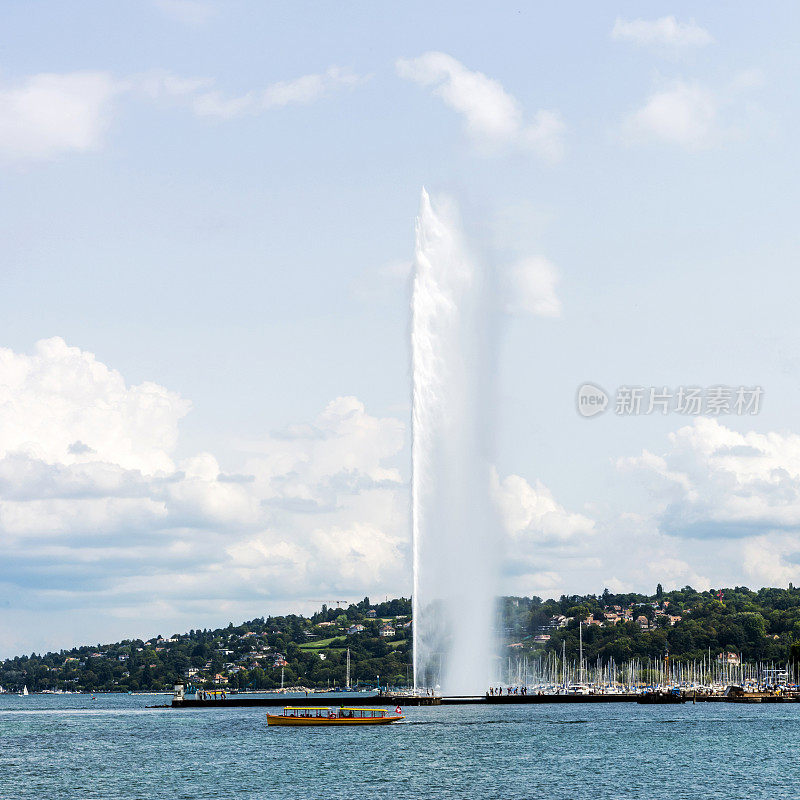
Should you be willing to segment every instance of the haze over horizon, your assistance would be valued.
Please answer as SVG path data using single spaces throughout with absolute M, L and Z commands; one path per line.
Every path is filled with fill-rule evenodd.
M 350 600 L 411 594 L 409 277 L 420 189 L 460 207 L 469 242 L 496 272 L 506 329 L 498 352 L 494 494 L 502 514 L 504 553 L 500 593 L 530 596 L 666 588 L 800 583 L 800 437 L 794 404 L 800 360 L 794 134 L 800 122 L 795 9 L 786 2 L 757 17 L 744 5 L 700 9 L 684 2 L 568 8 L 465 5 L 327 8 L 300 3 L 277 10 L 244 0 L 159 0 L 110 4 L 91 0 L 38 15 L 20 3 L 0 11 L 0 212 L 4 221 L 0 255 L 0 656 L 180 631 Z M 758 414 L 615 413 L 620 387 L 720 387 L 763 389 Z M 611 407 L 591 419 L 577 414 L 576 391 L 587 382 L 607 391 Z

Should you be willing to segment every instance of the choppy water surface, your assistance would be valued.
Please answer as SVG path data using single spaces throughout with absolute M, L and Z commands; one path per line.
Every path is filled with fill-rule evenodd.
M 800 705 L 689 704 L 681 706 L 606 705 L 408 708 L 408 722 L 387 727 L 323 729 L 266 728 L 265 709 L 149 710 L 144 707 L 167 698 L 124 696 L 60 696 L 0 697 L 0 798 L 105 799 L 290 798 L 294 799 L 407 798 L 531 798 L 581 800 L 586 798 L 711 799 L 796 797 L 800 771 L 794 750 L 800 734 Z

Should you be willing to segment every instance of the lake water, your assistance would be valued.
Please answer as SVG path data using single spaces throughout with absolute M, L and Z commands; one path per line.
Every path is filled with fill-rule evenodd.
M 264 709 L 148 710 L 145 705 L 167 702 L 169 698 L 100 694 L 94 702 L 87 696 L 0 696 L 0 799 L 113 800 L 284 798 L 302 800 L 472 798 L 567 800 L 634 798 L 660 800 L 798 797 L 800 773 L 796 749 L 800 736 L 800 704 L 765 705 L 705 704 L 676 706 L 586 705 L 473 706 L 405 709 L 407 723 L 372 728 L 307 729 L 267 728 Z

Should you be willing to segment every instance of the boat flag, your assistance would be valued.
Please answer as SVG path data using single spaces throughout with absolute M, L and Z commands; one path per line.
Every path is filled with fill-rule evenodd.
M 395 709 L 395 713 L 398 714 L 402 713 L 401 712 L 401 707 L 398 705 Z

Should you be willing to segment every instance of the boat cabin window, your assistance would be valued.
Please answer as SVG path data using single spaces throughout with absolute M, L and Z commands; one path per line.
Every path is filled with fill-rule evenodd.
M 313 707 L 284 707 L 284 716 L 303 718 L 307 718 L 328 717 L 330 713 L 330 709 L 326 707 L 325 708 Z
M 384 709 L 356 708 L 342 708 L 340 711 L 340 716 L 346 718 L 354 718 L 358 719 L 365 718 L 377 718 L 386 716 L 386 712 Z

